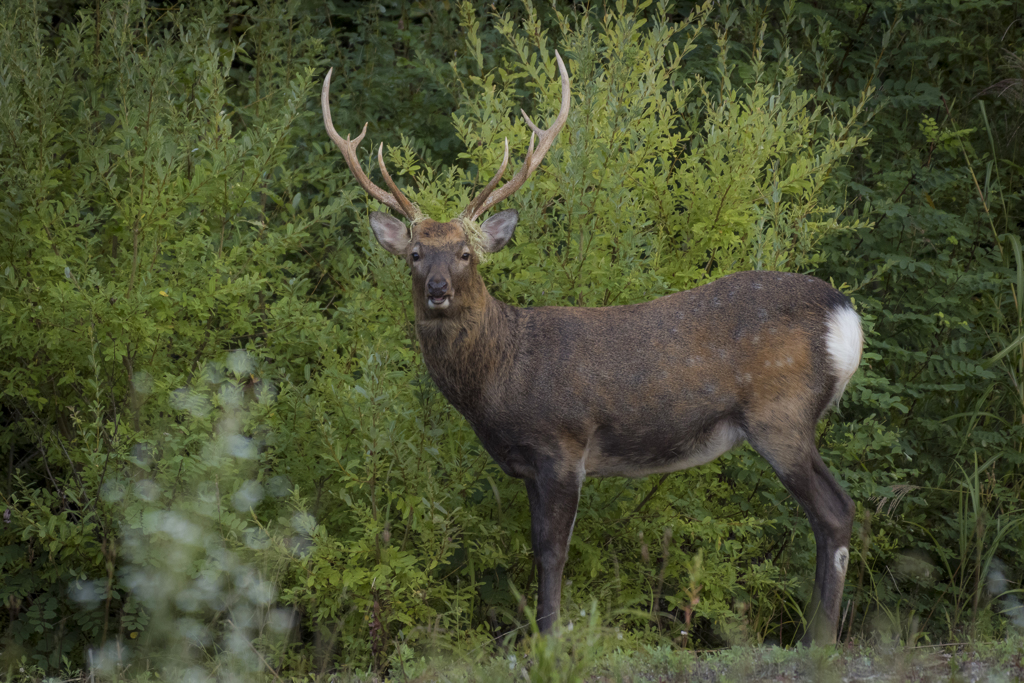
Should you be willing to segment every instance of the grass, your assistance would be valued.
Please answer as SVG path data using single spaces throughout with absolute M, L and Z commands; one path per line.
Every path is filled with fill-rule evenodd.
M 896 643 L 848 644 L 825 648 L 736 647 L 713 651 L 689 651 L 670 646 L 611 647 L 615 634 L 603 628 L 584 627 L 556 638 L 534 636 L 503 653 L 492 653 L 478 658 L 414 657 L 395 663 L 383 676 L 369 672 L 317 676 L 311 674 L 296 676 L 264 670 L 243 672 L 217 668 L 203 672 L 193 669 L 170 675 L 103 676 L 78 672 L 47 678 L 25 667 L 6 671 L 0 682 L 89 683 L 96 681 L 122 681 L 129 683 L 158 680 L 283 682 L 350 683 L 475 683 L 481 681 L 496 683 L 531 681 L 537 683 L 672 683 L 715 681 L 799 681 L 830 682 L 869 681 L 880 683 L 900 681 L 936 682 L 945 681 L 1024 681 L 1024 634 L 1016 634 L 1002 641 L 956 643 L 908 647 Z
M 674 683 L 714 681 L 874 681 L 1024 681 L 1024 638 L 1016 637 L 1005 641 L 912 647 L 876 645 L 843 646 L 835 648 L 736 647 L 724 650 L 705 652 L 684 651 L 671 647 L 643 648 L 635 650 L 615 650 L 594 658 L 586 667 L 578 668 L 563 660 L 560 667 L 547 666 L 533 657 L 514 660 L 508 656 L 473 665 L 434 662 L 410 678 L 364 679 L 368 681 L 442 681 L 456 683 L 513 681 L 603 683 Z

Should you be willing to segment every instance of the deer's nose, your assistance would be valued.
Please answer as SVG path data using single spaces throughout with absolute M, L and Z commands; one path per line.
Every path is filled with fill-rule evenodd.
M 442 278 L 432 278 L 427 282 L 428 295 L 432 297 L 441 297 L 446 295 L 448 291 L 448 281 Z

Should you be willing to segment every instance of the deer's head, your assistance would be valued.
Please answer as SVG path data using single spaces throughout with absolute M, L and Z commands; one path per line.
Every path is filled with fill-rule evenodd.
M 444 317 L 457 315 L 463 307 L 478 304 L 483 285 L 477 270 L 481 252 L 490 253 L 500 250 L 512 236 L 518 219 L 517 211 L 507 210 L 491 216 L 479 226 L 483 238 L 476 244 L 471 241 L 464 225 L 459 217 L 443 224 L 427 218 L 412 222 L 411 231 L 398 219 L 386 213 L 374 212 L 370 213 L 370 224 L 379 243 L 390 252 L 404 258 L 410 267 L 413 281 L 413 292 L 417 308 L 424 317 Z
M 503 175 L 509 159 L 509 149 L 506 137 L 503 161 L 495 176 L 458 216 L 444 224 L 424 216 L 417 206 L 407 199 L 390 177 L 384 162 L 382 143 L 378 150 L 378 162 L 381 173 L 390 191 L 382 189 L 369 180 L 358 163 L 356 149 L 366 133 L 367 125 L 356 139 L 342 138 L 333 127 L 329 104 L 329 88 L 333 69 L 326 75 L 321 96 L 322 111 L 327 133 L 341 152 L 356 179 L 368 194 L 411 222 L 408 228 L 399 218 L 383 212 L 371 212 L 370 224 L 379 243 L 390 252 L 406 259 L 412 272 L 415 302 L 419 314 L 428 317 L 452 317 L 487 294 L 476 268 L 482 254 L 500 250 L 511 238 L 518 219 L 517 211 L 507 210 L 493 215 L 479 225 L 480 239 L 471 240 L 466 228 L 486 211 L 514 193 L 538 167 L 568 118 L 570 102 L 570 83 L 566 69 L 557 51 L 555 55 L 561 77 L 562 99 L 559 115 L 548 130 L 540 130 L 523 111 L 523 117 L 532 131 L 529 148 L 522 166 L 508 183 L 495 190 Z

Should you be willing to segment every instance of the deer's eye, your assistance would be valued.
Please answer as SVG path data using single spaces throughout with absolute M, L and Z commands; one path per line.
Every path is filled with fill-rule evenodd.
M 469 261 L 471 256 L 470 252 L 467 251 L 462 254 L 461 258 L 465 261 Z
M 416 262 L 420 260 L 420 254 L 416 252 L 413 252 L 411 256 L 412 262 Z

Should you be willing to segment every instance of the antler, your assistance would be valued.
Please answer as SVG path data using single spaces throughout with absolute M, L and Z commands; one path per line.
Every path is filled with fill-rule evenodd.
M 569 75 L 557 50 L 554 55 L 561 75 L 562 96 L 560 112 L 551 127 L 546 130 L 539 129 L 525 113 L 521 112 L 527 124 L 532 130 L 529 148 L 522 166 L 512 179 L 495 192 L 492 192 L 505 171 L 508 159 L 508 143 L 506 137 L 505 146 L 505 156 L 501 166 L 496 174 L 484 189 L 459 215 L 472 221 L 493 206 L 507 198 L 520 188 L 528 178 L 539 166 L 568 118 L 571 96 Z M 539 141 L 535 151 L 534 146 L 535 135 Z
M 383 145 L 378 149 L 378 160 L 382 174 L 391 192 L 387 192 L 373 183 L 361 169 L 355 152 L 366 133 L 368 124 L 364 124 L 361 134 L 353 141 L 350 136 L 344 140 L 333 126 L 329 103 L 329 90 L 333 68 L 328 71 L 323 84 L 321 96 L 322 113 L 326 130 L 330 138 L 341 152 L 357 181 L 370 196 L 411 220 L 415 220 L 419 213 L 414 204 L 406 198 L 392 180 L 385 166 L 382 153 Z

